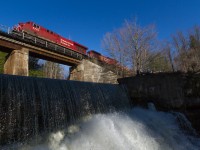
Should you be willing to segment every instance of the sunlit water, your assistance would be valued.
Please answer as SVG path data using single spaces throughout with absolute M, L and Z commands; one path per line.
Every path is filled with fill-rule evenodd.
M 106 114 L 99 114 L 88 116 L 84 118 L 76 124 L 72 125 L 65 130 L 59 131 L 52 133 L 45 139 L 43 137 L 43 142 L 39 144 L 35 144 L 31 143 L 23 146 L 18 146 L 18 149 L 23 150 L 200 150 L 200 143 L 199 139 L 195 137 L 190 135 L 186 135 L 184 131 L 179 127 L 177 119 L 175 115 L 171 113 L 157 112 L 154 110 L 147 110 L 140 108 L 135 108 L 125 112 L 112 113 Z M 10 148 L 17 149 L 17 146 L 12 146 L 8 147 Z

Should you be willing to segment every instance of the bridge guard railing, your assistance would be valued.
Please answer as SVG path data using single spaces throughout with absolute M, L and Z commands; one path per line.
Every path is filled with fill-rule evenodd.
M 47 48 L 51 51 L 58 53 L 75 58 L 79 60 L 85 59 L 83 58 L 87 56 L 84 56 L 84 55 L 77 52 L 64 47 L 52 42 L 46 40 L 39 37 L 34 36 L 30 34 L 28 34 L 24 32 L 19 32 L 10 28 L 10 27 L 5 26 L 0 24 L 0 32 L 11 36 L 14 38 L 26 43 L 30 44 L 34 44 L 35 45 L 43 48 Z

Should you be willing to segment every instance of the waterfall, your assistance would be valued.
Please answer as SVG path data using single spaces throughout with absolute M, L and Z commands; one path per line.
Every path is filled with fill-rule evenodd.
M 38 78 L 24 77 L 5 75 L 0 75 L 0 137 L 0 145 L 13 143 L 19 141 L 25 141 L 31 137 L 40 135 L 41 133 L 43 134 L 48 133 L 64 128 L 68 125 L 72 124 L 78 119 L 90 114 L 110 112 L 111 111 L 115 111 L 128 106 L 129 101 L 124 91 L 123 87 L 117 85 L 105 84 L 99 84 L 82 82 L 59 80 L 46 79 Z
M 0 149 L 5 150 L 200 150 L 200 141 L 199 137 L 193 134 L 189 134 L 180 127 L 184 125 L 184 129 L 189 129 L 193 131 L 189 122 L 182 114 L 178 113 L 157 112 L 152 103 L 149 106 L 150 110 L 137 107 L 131 109 L 125 87 L 119 85 L 103 84 L 99 84 L 82 82 L 24 77 L 5 75 L 0 75 Z

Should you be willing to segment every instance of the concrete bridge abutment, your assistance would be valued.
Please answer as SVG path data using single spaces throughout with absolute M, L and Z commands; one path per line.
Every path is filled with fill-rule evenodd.
M 94 62 L 91 61 L 86 59 L 83 59 L 79 65 L 75 66 L 70 69 L 70 78 L 68 79 L 73 80 L 89 82 L 104 83 L 118 84 L 117 79 L 120 77 L 117 74 L 106 67 L 107 65 L 105 64 L 104 66 L 99 63 L 98 61 Z
M 13 50 L 12 52 L 8 54 L 4 65 L 4 74 L 19 75 L 24 76 L 28 76 L 29 74 L 28 61 L 29 63 L 29 50 L 27 48 L 23 48 L 18 50 Z

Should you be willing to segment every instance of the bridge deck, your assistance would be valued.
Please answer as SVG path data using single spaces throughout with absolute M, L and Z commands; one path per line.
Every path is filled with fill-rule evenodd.
M 38 37 L 36 37 L 26 33 L 16 32 L 13 31 L 8 33 L 1 31 L 0 32 L 0 50 L 5 52 L 9 52 L 14 49 L 21 49 L 22 47 L 30 49 L 29 50 L 30 56 L 38 57 L 38 58 L 47 60 L 71 66 L 79 64 L 81 60 L 87 57 L 87 56 L 71 50 L 61 46 L 57 44 Z

